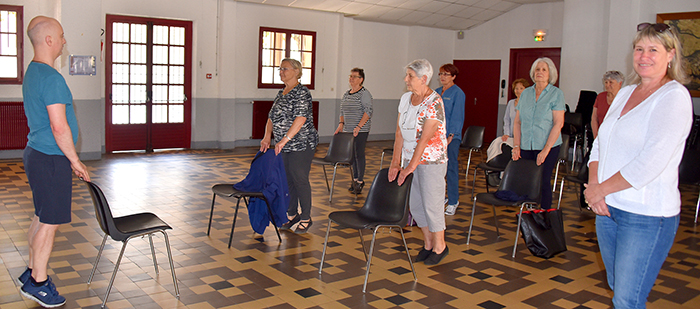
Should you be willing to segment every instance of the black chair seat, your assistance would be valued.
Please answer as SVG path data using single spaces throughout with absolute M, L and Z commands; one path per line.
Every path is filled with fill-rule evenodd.
M 242 191 L 234 188 L 232 184 L 217 184 L 212 187 L 213 193 L 224 197 L 231 197 L 240 198 L 244 196 L 249 197 L 263 198 L 264 196 L 262 192 L 256 192 Z
M 325 165 L 334 165 L 335 163 L 335 162 L 327 160 L 326 158 L 318 158 L 316 157 L 312 159 L 312 163 L 314 164 Z M 341 164 L 343 164 L 342 161 Z M 347 164 L 346 162 L 345 164 Z
M 370 229 L 376 226 L 381 225 L 397 225 L 401 222 L 381 222 L 375 221 L 362 215 L 356 211 L 337 211 L 329 214 L 329 219 L 334 222 L 341 226 L 346 228 L 359 229 Z
M 117 241 L 121 241 L 125 239 L 130 235 L 137 234 L 146 234 L 160 230 L 173 229 L 168 224 L 152 213 L 141 213 L 137 214 L 129 215 L 126 216 L 114 218 L 115 227 L 125 235 L 114 235 L 113 239 Z M 116 236 L 124 236 L 123 238 Z
M 494 193 L 480 193 L 475 197 L 479 200 L 477 201 L 496 206 L 519 206 L 524 203 L 537 203 L 537 201 L 529 199 L 516 201 L 510 201 L 499 199 L 496 197 Z

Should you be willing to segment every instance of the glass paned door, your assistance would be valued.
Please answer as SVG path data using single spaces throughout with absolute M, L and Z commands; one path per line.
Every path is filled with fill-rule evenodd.
M 191 92 L 191 22 L 123 16 L 107 15 L 108 24 L 106 58 L 106 90 L 107 112 L 106 145 L 107 151 L 128 150 L 150 150 L 162 148 L 190 148 L 190 125 L 191 105 L 189 99 Z

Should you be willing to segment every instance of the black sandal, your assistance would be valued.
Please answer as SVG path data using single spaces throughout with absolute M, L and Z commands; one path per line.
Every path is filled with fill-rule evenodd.
M 359 194 L 361 193 L 365 183 L 364 181 L 362 182 L 355 182 L 355 189 L 353 193 L 355 194 Z
M 309 221 L 299 221 L 299 222 L 294 232 L 297 234 L 303 234 L 307 233 L 310 227 L 311 227 L 313 223 L 310 219 Z
M 300 216 L 298 213 L 297 215 L 286 223 L 282 224 L 279 228 L 281 230 L 290 230 L 294 231 L 297 227 L 300 221 Z

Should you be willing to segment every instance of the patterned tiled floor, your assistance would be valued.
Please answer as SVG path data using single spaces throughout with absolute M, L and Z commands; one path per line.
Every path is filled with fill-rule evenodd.
M 612 293 L 607 287 L 594 232 L 594 215 L 579 211 L 574 187 L 565 188 L 563 204 L 568 251 L 548 260 L 531 256 L 521 241 L 516 258 L 510 258 L 515 230 L 515 210 L 498 209 L 502 236 L 497 239 L 490 209 L 478 206 L 472 243 L 466 246 L 466 233 L 469 223 L 471 175 L 467 187 L 462 175 L 460 207 L 454 217 L 447 217 L 446 239 L 451 250 L 442 264 L 430 267 L 416 263 L 418 281 L 414 282 L 397 231 L 381 231 L 378 239 L 367 293 L 363 295 L 364 258 L 356 230 L 332 230 L 323 275 L 318 272 L 329 211 L 355 209 L 363 204 L 364 194 L 356 198 L 345 189 L 349 186 L 347 169 L 340 169 L 333 202 L 329 204 L 321 167 L 315 166 L 311 169 L 314 207 L 312 213 L 314 223 L 309 234 L 301 235 L 283 232 L 281 244 L 270 227 L 263 236 L 252 233 L 245 210 L 240 213 L 231 250 L 227 246 L 234 204 L 221 198 L 217 199 L 211 236 L 206 235 L 212 184 L 240 180 L 245 176 L 255 149 L 245 148 L 232 151 L 196 151 L 106 155 L 101 161 L 86 162 L 94 180 L 105 192 L 116 216 L 143 211 L 154 212 L 175 228 L 169 233 L 181 296 L 176 299 L 162 236 L 154 237 L 161 274 L 155 275 L 147 240 L 139 238 L 130 242 L 108 301 L 108 308 L 488 308 L 609 308 Z M 61 227 L 57 236 L 49 271 L 61 294 L 68 299 L 66 308 L 97 308 L 100 304 L 122 244 L 109 240 L 92 284 L 86 282 L 98 251 L 102 236 L 86 186 L 76 179 L 74 183 L 72 223 Z M 20 160 L 0 160 L 0 308 L 30 308 L 38 305 L 20 296 L 15 280 L 26 266 L 27 250 L 26 232 L 33 213 L 31 194 Z M 700 308 L 700 241 L 693 218 L 698 188 L 682 186 L 684 209 L 676 241 L 649 298 L 649 308 Z M 368 163 L 367 174 L 372 176 L 378 171 L 381 149 L 391 146 L 389 142 L 370 142 L 367 149 Z M 412 256 L 417 254 L 423 240 L 418 228 L 408 226 L 405 230 Z M 485 191 L 483 179 L 478 179 L 477 192 Z M 325 153 L 326 145 L 322 145 L 317 154 Z

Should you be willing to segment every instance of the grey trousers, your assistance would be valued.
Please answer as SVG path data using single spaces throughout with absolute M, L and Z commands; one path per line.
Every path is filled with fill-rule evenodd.
M 290 200 L 289 207 L 287 212 L 288 216 L 294 216 L 298 214 L 298 207 L 301 206 L 301 220 L 308 220 L 312 217 L 310 216 L 312 200 L 309 177 L 311 162 L 314 156 L 315 149 L 308 149 L 304 151 L 286 152 L 282 152 L 283 159 L 289 191 Z

